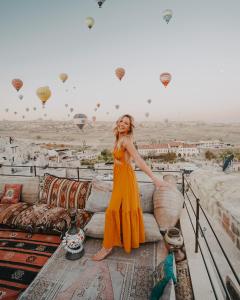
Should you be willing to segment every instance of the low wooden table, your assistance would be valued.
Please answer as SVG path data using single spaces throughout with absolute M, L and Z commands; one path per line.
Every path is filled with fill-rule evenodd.
M 133 249 L 130 254 L 125 253 L 122 248 L 114 248 L 113 252 L 105 260 L 98 262 L 94 262 L 91 258 L 101 247 L 102 240 L 94 239 L 87 239 L 84 245 L 85 253 L 81 259 L 74 261 L 67 260 L 65 257 L 65 251 L 61 245 L 49 260 L 32 283 L 24 293 L 20 296 L 19 300 L 47 300 L 45 299 L 70 300 L 82 299 L 91 300 L 110 300 L 114 299 L 118 300 L 145 300 L 149 298 L 153 284 L 152 277 L 152 273 L 156 266 L 166 255 L 166 250 L 163 242 L 149 243 L 143 244 L 139 249 Z M 175 299 L 175 292 L 171 281 L 165 290 L 163 300 Z

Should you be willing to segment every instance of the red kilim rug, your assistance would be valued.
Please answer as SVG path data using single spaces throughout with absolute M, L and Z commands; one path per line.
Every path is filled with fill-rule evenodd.
M 12 300 L 17 299 L 20 293 L 22 293 L 34 279 L 43 266 L 56 250 L 61 241 L 59 237 L 60 236 L 43 234 L 33 234 L 10 229 L 4 229 L 0 228 L 0 300 L 5 299 Z

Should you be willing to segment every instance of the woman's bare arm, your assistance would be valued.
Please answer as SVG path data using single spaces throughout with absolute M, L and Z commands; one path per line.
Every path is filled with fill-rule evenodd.
M 127 137 L 124 137 L 123 140 L 123 145 L 124 147 L 128 152 L 140 169 L 148 175 L 153 181 L 157 186 L 163 186 L 167 185 L 166 182 L 161 180 L 155 176 L 154 175 L 151 169 L 150 169 L 142 158 L 137 151 L 131 139 Z

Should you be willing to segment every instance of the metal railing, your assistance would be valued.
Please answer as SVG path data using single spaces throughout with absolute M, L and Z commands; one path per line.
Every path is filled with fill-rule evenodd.
M 221 289 L 225 298 L 229 300 L 234 299 L 229 293 L 226 282 L 224 280 L 219 267 L 217 263 L 216 259 L 210 246 L 210 242 L 205 234 L 206 228 L 201 224 L 200 219 L 200 213 L 202 213 L 201 215 L 205 221 L 214 237 L 228 266 L 231 271 L 233 276 L 238 284 L 240 285 L 240 280 L 238 275 L 227 255 L 206 213 L 201 204 L 200 199 L 196 195 L 192 188 L 187 176 L 183 172 L 183 195 L 185 199 L 184 205 L 186 209 L 189 218 L 195 235 L 195 251 L 197 254 L 199 249 L 205 268 L 208 275 L 215 298 L 215 299 L 219 299 L 213 281 L 209 267 L 206 261 L 206 258 L 203 252 L 203 248 L 199 242 L 199 232 L 205 243 L 207 250 L 217 274 L 217 277 L 220 283 Z M 186 200 L 187 200 L 190 206 L 186 205 Z M 190 216 L 192 215 L 194 216 L 195 220 Z M 193 201 L 195 201 L 195 209 L 194 206 Z M 189 208 L 189 206 L 191 208 L 191 212 Z

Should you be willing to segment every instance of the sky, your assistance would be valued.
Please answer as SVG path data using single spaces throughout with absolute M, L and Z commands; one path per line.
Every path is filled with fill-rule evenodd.
M 90 120 L 94 115 L 98 120 L 114 121 L 120 114 L 131 113 L 137 121 L 162 121 L 166 119 L 176 121 L 236 122 L 240 121 L 240 20 L 239 16 L 240 6 L 239 0 L 203 0 L 199 1 L 183 0 L 106 0 L 100 9 L 95 0 L 0 0 L 0 57 L 1 61 L 0 76 L 0 119 L 21 120 L 24 114 L 26 120 L 41 118 L 60 120 L 70 120 L 75 113 L 85 113 Z M 42 86 L 49 86 L 52 94 L 43 110 L 35 90 Z M 160 81 L 160 74 L 164 72 L 170 72 L 173 78 L 166 89 Z M 18 94 L 11 84 L 12 78 L 22 78 L 24 85 Z M 171 9 L 174 15 L 168 24 L 162 19 L 162 12 L 166 9 Z M 126 72 L 121 82 L 114 74 L 117 67 L 123 67 Z M 84 21 L 90 16 L 95 20 L 94 26 L 90 31 Z M 64 71 L 69 77 L 65 84 L 61 82 L 58 75 Z M 98 101 L 101 106 L 95 113 L 94 109 Z M 24 96 L 23 100 L 18 99 L 19 94 Z M 118 110 L 114 107 L 117 103 L 120 106 Z M 152 99 L 151 105 L 146 101 Z M 73 114 L 68 110 L 74 108 Z M 150 117 L 144 116 L 147 111 Z M 33 106 L 38 109 L 33 112 Z M 65 104 L 70 105 L 66 109 Z

